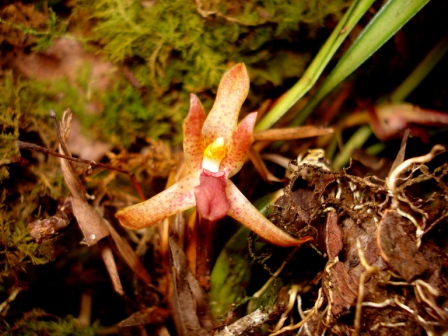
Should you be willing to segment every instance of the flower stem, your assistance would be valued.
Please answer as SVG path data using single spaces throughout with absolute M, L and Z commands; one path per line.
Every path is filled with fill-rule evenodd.
M 197 243 L 196 250 L 196 276 L 199 282 L 204 289 L 208 291 L 210 287 L 210 278 L 211 268 L 213 257 L 213 251 L 216 221 L 207 220 L 198 214 L 196 226 Z

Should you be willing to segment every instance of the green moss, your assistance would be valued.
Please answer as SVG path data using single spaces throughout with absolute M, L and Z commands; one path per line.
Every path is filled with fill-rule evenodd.
M 23 280 L 19 280 L 22 273 L 26 272 L 28 265 L 41 265 L 47 263 L 52 257 L 52 248 L 48 245 L 39 245 L 34 242 L 30 236 L 27 227 L 28 217 L 36 205 L 36 201 L 32 202 L 30 201 L 37 196 L 24 197 L 13 202 L 5 203 L 8 193 L 4 188 L 0 198 L 0 284 L 5 292 L 9 292 L 9 289 L 24 286 Z
M 9 177 L 9 170 L 13 167 L 17 168 L 22 164 L 27 164 L 26 161 L 22 161 L 21 156 L 16 144 L 20 134 L 22 134 L 21 140 L 32 141 L 51 149 L 57 149 L 56 133 L 49 115 L 49 110 L 54 109 L 60 117 L 63 111 L 69 106 L 79 107 L 83 108 L 83 104 L 78 104 L 82 99 L 78 91 L 70 85 L 66 79 L 55 81 L 38 81 L 19 79 L 13 81 L 11 73 L 5 79 L 0 88 L 3 94 L 0 98 L 0 138 L 2 145 L 0 149 L 0 183 Z M 57 160 L 51 161 L 45 161 L 33 172 L 40 175 L 37 179 L 44 189 L 48 187 L 53 196 L 61 196 L 59 178 L 61 174 Z
M 21 295 L 22 290 L 27 289 L 31 286 L 36 266 L 45 264 L 54 259 L 56 247 L 50 242 L 39 244 L 35 243 L 29 234 L 27 224 L 36 219 L 38 213 L 40 218 L 48 216 L 49 203 L 51 199 L 58 199 L 67 194 L 60 169 L 59 160 L 39 153 L 24 152 L 22 158 L 15 142 L 21 136 L 33 139 L 50 148 L 55 148 L 56 136 L 47 113 L 49 105 L 58 108 L 64 101 L 60 94 L 58 102 L 56 92 L 70 92 L 64 86 L 66 81 L 42 83 L 24 80 L 13 80 L 9 73 L 1 84 L 0 111 L 0 139 L 2 144 L 0 149 L 0 301 L 3 305 L 1 315 L 5 319 L 0 325 L 0 333 L 14 335 L 32 335 L 41 334 L 64 335 L 86 334 L 75 328 L 74 318 L 60 319 L 53 317 L 39 318 L 33 311 L 20 317 L 18 312 L 8 308 L 15 299 L 15 294 Z M 7 321 L 14 324 L 8 326 Z M 72 99 L 77 95 L 73 93 Z
M 78 89 L 69 83 L 67 79 L 62 79 L 58 80 L 41 80 L 37 81 L 33 80 L 21 80 L 17 83 L 20 88 L 19 94 L 21 103 L 27 114 L 25 118 L 37 118 L 43 121 L 52 127 L 51 119 L 49 117 L 49 110 L 54 109 L 59 117 L 62 116 L 63 111 L 69 107 L 75 111 L 77 110 L 84 111 L 85 98 L 80 93 Z
M 238 3 L 227 1 L 213 2 L 213 7 L 197 8 L 198 2 L 186 0 L 158 1 L 145 5 L 141 1 L 109 0 L 91 1 L 77 0 L 74 13 L 84 18 L 96 19 L 91 41 L 100 45 L 101 52 L 114 62 L 126 64 L 147 92 L 138 98 L 139 92 L 123 84 L 117 84 L 114 91 L 104 96 L 105 110 L 95 123 L 100 122 L 110 128 L 108 136 L 120 138 L 126 146 L 136 137 L 167 138 L 177 144 L 181 139 L 181 122 L 187 113 L 189 103 L 188 92 L 200 94 L 205 106 L 211 106 L 216 88 L 223 73 L 234 62 L 245 62 L 249 69 L 252 83 L 260 87 L 269 85 L 263 89 L 282 84 L 285 79 L 300 76 L 309 59 L 309 55 L 299 50 L 306 50 L 300 40 L 307 36 L 298 36 L 300 25 L 305 22 L 311 27 L 309 31 L 322 26 L 323 20 L 329 14 L 338 14 L 348 5 L 348 1 L 279 1 L 269 0 Z M 256 95 L 247 104 L 250 109 L 257 109 L 264 96 Z M 117 125 L 117 120 L 123 120 L 122 125 Z
M 9 14 L 19 12 L 19 15 L 12 15 L 6 20 L 0 18 L 0 23 L 8 26 L 14 30 L 16 30 L 24 36 L 31 36 L 35 37 L 33 44 L 33 51 L 40 51 L 44 50 L 50 46 L 55 38 L 57 38 L 65 34 L 66 30 L 66 25 L 59 20 L 55 12 L 50 8 L 46 11 L 49 15 L 45 15 L 41 12 L 35 9 L 35 7 L 31 5 L 28 6 L 19 4 L 19 9 L 11 6 L 8 10 Z M 23 44 L 24 40 L 23 38 L 14 42 L 18 44 Z M 47 21 L 41 24 L 40 17 L 42 17 Z M 26 22 L 15 22 L 15 20 L 21 20 Z M 36 20 L 36 17 L 35 13 L 40 13 L 36 15 L 40 18 Z
M 176 95 L 165 95 L 148 103 L 146 99 L 140 95 L 140 92 L 126 83 L 118 83 L 112 90 L 105 94 L 102 100 L 104 105 L 104 112 L 101 116 L 91 119 L 97 127 L 103 131 L 106 137 L 110 140 L 113 145 L 127 147 L 134 142 L 136 137 L 157 139 L 167 134 L 174 134 L 171 140 L 175 142 L 180 142 L 182 132 L 175 128 L 177 124 L 180 127 L 182 119 L 177 112 Z M 169 110 L 165 107 L 170 106 Z M 187 96 L 182 99 L 188 99 Z
M 322 2 L 317 0 L 280 2 L 271 0 L 245 2 L 241 4 L 223 1 L 202 5 L 207 7 L 197 8 L 197 3 L 187 0 L 161 1 L 145 6 L 142 2 L 123 0 L 114 1 L 106 0 L 94 1 L 77 0 L 73 12 L 84 21 L 89 18 L 94 20 L 90 49 L 96 45 L 107 58 L 116 63 L 125 63 L 144 89 L 136 89 L 122 77 L 117 76 L 111 90 L 89 94 L 90 67 L 85 65 L 79 69 L 78 82 L 74 84 L 65 79 L 53 81 L 20 81 L 15 83 L 24 108 L 42 121 L 48 121 L 47 114 L 50 107 L 60 114 L 69 106 L 79 118 L 85 131 L 91 137 L 104 139 L 117 147 L 128 147 L 137 138 L 165 139 L 176 145 L 182 141 L 182 121 L 189 108 L 189 92 L 198 93 L 207 109 L 212 105 L 216 88 L 222 75 L 232 63 L 244 61 L 250 70 L 253 91 L 264 92 L 271 87 L 282 85 L 286 79 L 300 76 L 310 57 L 300 43 L 299 28 L 304 21 L 311 27 L 320 27 L 327 14 L 338 14 L 347 6 L 348 0 Z M 41 50 L 48 46 L 55 37 L 61 36 L 65 28 L 50 9 L 45 28 L 30 28 L 23 24 L 12 26 L 24 33 L 38 38 L 33 47 Z M 246 104 L 248 111 L 257 109 L 262 100 L 270 97 L 263 94 L 252 95 Z M 86 110 L 86 105 L 91 102 L 105 107 L 99 113 L 93 114 Z M 48 127 L 39 122 L 35 129 L 50 133 Z
M 9 177 L 8 163 L 9 165 L 12 159 L 20 153 L 15 143 L 19 135 L 19 120 L 21 113 L 17 93 L 13 86 L 10 78 L 6 78 L 5 82 L 1 90 L 2 94 L 0 100 L 0 143 L 2 144 L 0 147 L 0 182 Z
M 74 317 L 70 316 L 63 318 L 58 318 L 53 315 L 47 314 L 41 310 L 35 309 L 24 314 L 23 318 L 11 326 L 5 323 L 3 330 L 3 335 L 46 335 L 69 336 L 87 336 L 94 335 L 98 328 L 98 326 L 80 327 L 77 321 Z
M 51 196 L 57 199 L 65 192 L 62 182 L 62 178 L 57 160 L 53 158 L 46 160 L 41 155 L 34 158 L 43 159 L 39 165 L 33 166 L 29 162 L 21 161 L 19 151 L 16 145 L 20 131 L 34 132 L 41 135 L 41 139 L 48 147 L 53 148 L 56 141 L 54 131 L 50 131 L 50 121 L 48 117 L 48 112 L 44 113 L 45 85 L 38 85 L 32 82 L 20 82 L 14 83 L 11 75 L 5 77 L 0 89 L 2 93 L 0 100 L 0 124 L 1 130 L 0 137 L 2 144 L 0 148 L 0 272 L 0 284 L 8 292 L 8 288 L 18 285 L 20 274 L 26 271 L 29 265 L 38 265 L 46 263 L 52 258 L 53 251 L 49 245 L 37 245 L 30 237 L 27 228 L 27 224 L 31 219 L 33 214 L 40 205 L 40 199 L 47 196 Z
M 0 85 L 0 89 L 2 93 L 0 100 L 0 132 L 2 143 L 8 144 L 4 147 L 0 148 L 0 160 L 7 158 L 6 161 L 0 161 L 0 166 L 10 163 L 11 158 L 19 155 L 15 142 L 19 136 L 19 129 L 24 133 L 34 132 L 38 133 L 45 146 L 49 148 L 55 148 L 56 144 L 56 134 L 54 130 L 52 122 L 49 116 L 49 110 L 54 109 L 60 119 L 64 110 L 70 106 L 77 115 L 85 115 L 86 97 L 85 99 L 84 88 L 88 85 L 86 79 L 88 74 L 83 75 L 78 77 L 80 82 L 78 86 L 74 86 L 65 78 L 54 80 L 36 80 L 20 78 L 13 79 L 13 74 L 9 73 Z
M 87 18 L 94 28 L 87 26 L 82 29 L 92 29 L 90 50 L 96 46 L 113 62 L 126 64 L 144 89 L 144 93 L 134 88 L 122 78 L 118 78 L 113 88 L 107 92 L 95 92 L 90 96 L 93 102 L 105 106 L 102 111 L 94 115 L 86 111 L 89 71 L 89 65 L 79 68 L 80 75 L 76 84 L 63 80 L 38 82 L 22 81 L 16 84 L 25 109 L 45 120 L 50 107 L 60 113 L 68 107 L 81 119 L 84 131 L 88 131 L 90 136 L 108 141 L 119 147 L 127 147 L 137 138 L 167 139 L 176 144 L 182 140 L 181 124 L 188 110 L 190 92 L 199 94 L 206 108 L 211 106 L 216 88 L 223 73 L 232 63 L 244 61 L 249 68 L 253 91 L 263 93 L 250 96 L 246 105 L 248 110 L 256 110 L 263 99 L 271 98 L 265 94 L 270 87 L 282 85 L 286 79 L 300 76 L 310 57 L 303 46 L 306 41 L 306 34 L 299 35 L 301 25 L 306 23 L 310 32 L 321 26 L 325 17 L 330 14 L 339 15 L 351 0 L 328 1 L 308 0 L 285 1 L 267 0 L 238 3 L 229 1 L 205 2 L 195 2 L 187 0 L 159 1 L 149 4 L 138 1 L 120 0 L 116 1 L 106 0 L 95 1 L 77 0 L 74 5 L 74 19 L 83 18 L 78 22 L 85 22 Z M 50 8 L 46 24 L 35 27 L 22 23 L 6 22 L 9 26 L 27 35 L 37 37 L 32 47 L 36 50 L 46 49 L 54 38 L 64 35 L 65 27 Z

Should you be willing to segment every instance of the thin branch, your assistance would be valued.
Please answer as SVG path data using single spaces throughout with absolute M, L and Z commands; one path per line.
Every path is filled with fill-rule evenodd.
M 20 149 L 29 150 L 40 152 L 62 158 L 66 160 L 83 164 L 90 166 L 88 167 L 95 166 L 116 171 L 125 174 L 129 176 L 137 191 L 141 199 L 144 200 L 146 199 L 133 173 L 125 170 L 102 163 L 91 160 L 87 160 L 79 158 L 71 157 L 41 146 L 31 143 L 18 140 L 17 139 L 16 144 Z

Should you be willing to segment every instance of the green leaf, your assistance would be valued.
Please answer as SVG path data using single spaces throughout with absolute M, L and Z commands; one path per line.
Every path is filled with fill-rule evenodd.
M 384 44 L 407 22 L 427 4 L 430 0 L 389 0 L 375 16 L 346 53 L 345 53 L 336 66 L 316 93 L 301 112 L 293 121 L 291 125 L 296 126 L 301 124 L 327 94 L 331 91 L 355 70 L 377 50 Z
M 358 0 L 353 2 L 328 39 L 299 81 L 278 101 L 274 107 L 256 126 L 256 130 L 264 130 L 269 128 L 277 121 L 302 97 L 308 92 L 315 83 L 326 66 L 342 43 L 356 24 L 372 4 L 375 0 Z
M 224 314 L 230 309 L 232 304 L 236 303 L 242 299 L 244 290 L 243 284 L 249 281 L 251 274 L 251 261 L 248 256 L 247 247 L 247 239 L 251 231 L 245 227 L 241 227 L 237 232 L 227 243 L 219 255 L 210 277 L 211 288 L 210 293 L 210 306 L 213 316 L 217 319 Z
M 210 298 L 210 306 L 213 316 L 217 319 L 224 314 L 231 308 L 233 304 L 238 304 L 244 297 L 244 285 L 250 280 L 252 273 L 251 266 L 253 262 L 249 255 L 247 244 L 247 240 L 250 233 L 250 230 L 242 226 L 225 245 L 218 257 L 210 277 L 211 289 L 209 294 Z M 260 212 L 264 214 L 268 205 L 274 202 L 282 193 L 281 189 L 277 192 L 271 193 L 257 200 L 254 204 Z

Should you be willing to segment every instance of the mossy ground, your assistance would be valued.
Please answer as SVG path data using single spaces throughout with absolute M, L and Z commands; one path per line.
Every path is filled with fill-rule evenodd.
M 166 269 L 157 244 L 155 229 L 149 230 L 143 238 L 122 233 L 136 248 L 154 280 L 155 291 L 135 279 L 125 264 L 117 260 L 118 270 L 128 297 L 122 298 L 115 294 L 96 248 L 89 248 L 79 244 L 82 237 L 75 223 L 57 237 L 39 245 L 30 238 L 27 223 L 52 216 L 56 212 L 58 201 L 69 194 L 61 172 L 59 159 L 42 153 L 19 150 L 16 140 L 31 142 L 53 150 L 57 150 L 57 136 L 47 111 L 54 108 L 59 119 L 66 108 L 71 108 L 81 129 L 73 135 L 76 139 L 87 138 L 92 149 L 95 143 L 106 143 L 107 147 L 97 159 L 134 172 L 148 196 L 164 189 L 165 181 L 180 162 L 183 120 L 188 110 L 190 93 L 197 94 L 207 110 L 211 107 L 221 75 L 233 64 L 244 61 L 251 77 L 251 90 L 241 115 L 258 109 L 261 116 L 280 95 L 295 83 L 352 1 L 277 1 L 271 0 L 238 2 L 226 1 L 110 1 L 58 1 L 16 2 L 0 6 L 0 196 L 0 317 L 0 332 L 9 335 L 88 335 L 100 330 L 124 334 L 161 332 L 163 324 L 119 330 L 116 324 L 136 311 L 152 306 L 166 307 L 166 299 L 160 294 Z M 373 102 L 395 88 L 443 34 L 446 29 L 444 14 L 448 7 L 441 1 L 434 1 L 350 78 L 350 84 L 335 93 L 310 117 L 309 123 L 335 125 L 360 102 Z M 114 213 L 121 207 L 139 201 L 127 176 L 95 169 L 92 174 L 82 164 L 78 168 L 88 192 L 94 196 L 105 217 L 115 225 Z M 235 294 L 234 314 L 240 314 L 252 295 L 268 278 L 288 255 L 285 251 L 268 248 L 241 252 L 251 263 L 254 277 L 242 276 L 244 291 Z M 446 57 L 408 99 L 415 104 L 442 111 L 448 111 L 446 79 L 448 64 Z M 234 179 L 252 200 L 284 187 L 263 182 L 249 163 Z M 274 145 L 270 150 L 293 159 L 306 147 L 315 145 L 315 141 L 295 141 Z M 381 158 L 394 160 L 401 141 L 392 139 L 382 147 Z M 446 142 L 446 125 L 429 129 L 430 143 Z M 81 323 L 85 308 L 82 297 L 92 297 L 91 323 Z M 330 120 L 327 112 L 346 89 L 351 92 Z M 427 153 L 430 145 L 413 138 L 412 156 Z M 271 288 L 277 288 L 297 280 L 289 277 L 295 270 L 287 270 Z M 340 143 L 349 140 L 354 131 L 349 130 L 341 134 Z M 378 145 L 378 139 L 371 137 L 365 147 Z M 282 174 L 278 167 L 268 164 L 273 173 Z M 175 333 L 169 318 L 165 324 L 170 332 Z M 279 290 L 271 289 L 265 304 Z M 373 14 L 358 25 L 360 29 Z M 228 239 L 232 233 L 224 232 L 222 236 Z M 311 266 L 304 274 L 316 272 Z M 300 108 L 300 102 L 290 113 Z M 289 115 L 282 122 L 286 126 Z

